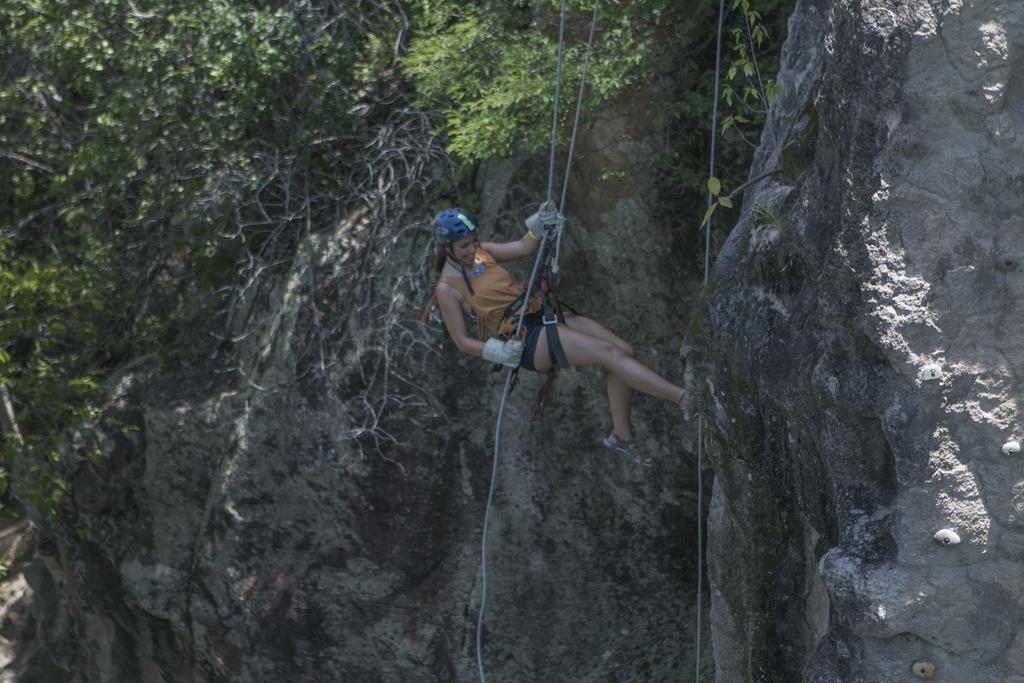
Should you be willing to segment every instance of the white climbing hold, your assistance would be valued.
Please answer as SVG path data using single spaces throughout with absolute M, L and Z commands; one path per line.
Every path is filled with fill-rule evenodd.
M 958 534 L 954 531 L 950 529 L 942 529 L 935 533 L 933 537 L 936 542 L 942 545 L 949 546 L 954 546 L 959 544 L 961 540 Z
M 924 366 L 920 371 L 919 375 L 921 379 L 927 381 L 936 380 L 940 378 L 942 374 L 942 366 L 936 363 L 932 363 Z
M 1016 455 L 1020 453 L 1021 449 L 1020 442 L 1013 440 L 1004 443 L 1002 447 L 1002 452 L 1006 455 Z
M 920 679 L 930 679 L 934 676 L 936 668 L 933 663 L 925 661 L 914 662 L 912 666 L 912 670 L 915 676 Z

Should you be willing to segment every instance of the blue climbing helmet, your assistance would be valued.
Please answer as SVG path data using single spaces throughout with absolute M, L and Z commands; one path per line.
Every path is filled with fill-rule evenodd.
M 470 211 L 455 207 L 443 210 L 436 215 L 433 223 L 439 243 L 446 245 L 475 232 L 477 222 L 476 218 Z

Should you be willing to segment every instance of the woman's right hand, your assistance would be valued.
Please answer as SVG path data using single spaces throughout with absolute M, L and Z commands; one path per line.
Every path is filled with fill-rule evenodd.
M 482 353 L 482 357 L 486 360 L 503 365 L 510 368 L 518 367 L 521 358 L 523 353 L 523 343 L 518 340 L 510 340 L 502 342 L 500 339 L 492 338 L 485 343 Z

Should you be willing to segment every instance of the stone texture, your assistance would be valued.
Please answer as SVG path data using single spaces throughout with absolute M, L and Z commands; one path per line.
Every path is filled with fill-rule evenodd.
M 144 358 L 110 380 L 111 415 L 134 430 L 110 433 L 102 464 L 66 456 L 74 494 L 68 510 L 85 533 L 62 530 L 67 562 L 37 577 L 34 587 L 70 575 L 63 620 L 48 621 L 47 636 L 64 651 L 62 678 L 70 683 L 331 681 L 388 682 L 477 681 L 474 644 L 480 589 L 480 540 L 495 437 L 495 420 L 504 376 L 454 349 L 437 321 L 423 329 L 416 320 L 434 276 L 423 268 L 432 240 L 424 215 L 405 216 L 390 239 L 371 240 L 375 225 L 367 215 L 355 214 L 305 241 L 254 320 L 258 325 L 236 348 L 240 368 L 229 374 L 210 368 L 166 372 Z M 530 424 L 530 409 L 543 377 L 526 375 L 511 399 L 503 424 L 498 486 L 490 529 L 485 654 L 490 681 L 676 681 L 692 668 L 696 515 L 691 443 L 677 410 L 648 398 L 635 401 L 635 426 L 657 464 L 648 470 L 599 449 L 599 440 L 610 428 L 602 379 L 593 369 L 562 373 L 543 422 Z M 621 243 L 626 226 L 649 222 L 652 209 L 636 197 L 652 180 L 639 177 L 601 193 L 601 208 L 572 220 L 563 248 L 563 296 L 633 341 L 640 357 L 666 374 L 678 376 L 679 298 L 698 294 L 693 279 L 675 279 L 667 289 L 661 276 L 679 261 L 675 251 Z M 520 237 L 522 219 L 537 203 L 543 160 L 523 158 L 484 166 L 479 179 L 486 240 Z M 646 145 L 628 117 L 613 111 L 614 125 L 597 121 L 582 142 L 581 174 L 594 177 L 619 163 L 635 166 Z M 601 188 L 580 184 L 568 206 L 579 206 Z M 673 226 L 652 226 L 652 236 L 670 244 Z M 369 267 L 374 279 L 354 279 L 356 267 Z M 619 286 L 625 272 L 636 274 L 630 287 Z
M 868 682 L 914 680 L 913 662 L 933 662 L 936 681 L 1022 681 L 1024 577 L 1024 458 L 1002 453 L 1004 442 L 1021 439 L 1019 396 L 1024 191 L 1024 4 L 1013 0 L 798 0 L 783 58 L 783 95 L 775 102 L 749 177 L 779 170 L 745 192 L 740 220 L 723 246 L 686 348 L 715 479 L 707 518 L 714 674 L 718 681 Z M 380 240 L 370 216 L 356 214 L 305 242 L 257 318 L 260 326 L 239 345 L 240 371 L 226 376 L 207 369 L 166 373 L 143 360 L 112 378 L 113 413 L 137 430 L 111 434 L 102 465 L 68 458 L 77 530 L 64 529 L 18 572 L 0 635 L 35 632 L 37 645 L 8 653 L 3 675 L 23 681 L 476 681 L 473 644 L 479 590 L 479 545 L 500 379 L 413 322 L 430 276 L 403 264 L 425 262 L 428 232 L 413 226 Z M 638 399 L 639 430 L 659 461 L 644 473 L 594 448 L 607 425 L 597 373 L 579 370 L 562 378 L 545 422 L 530 428 L 526 418 L 539 377 L 525 378 L 506 415 L 491 542 L 486 657 L 493 681 L 676 681 L 691 675 L 694 439 L 663 406 Z M 650 152 L 642 91 L 611 106 L 581 142 L 582 164 L 569 206 L 579 206 L 565 249 L 563 293 L 637 344 L 643 359 L 671 376 L 682 309 L 695 296 L 692 242 L 680 240 L 645 198 L 654 182 L 635 173 L 603 185 L 597 178 L 610 166 L 630 169 Z M 478 183 L 489 232 L 498 239 L 512 237 L 537 196 L 542 162 L 522 158 L 485 166 Z M 665 248 L 655 256 L 620 239 L 635 224 Z M 375 268 L 372 283 L 350 278 L 358 258 Z M 307 343 L 335 320 L 326 351 Z M 932 536 L 947 527 L 962 543 L 941 547 Z M 934 363 L 942 376 L 926 382 L 921 369 Z
M 1020 669 L 1022 481 L 1019 459 L 1002 454 L 1002 444 L 1020 433 L 1020 271 L 1023 107 L 1024 5 L 1016 2 L 897 2 L 893 0 L 808 0 L 797 3 L 780 78 L 786 93 L 774 106 L 751 177 L 780 166 L 786 170 L 746 192 L 741 220 L 723 249 L 699 324 L 696 356 L 706 380 L 699 388 L 709 424 L 709 451 L 717 476 L 709 528 L 709 562 L 713 588 L 713 633 L 718 681 L 914 681 L 910 666 L 919 659 L 936 663 L 935 680 L 1006 681 Z M 931 538 L 942 527 L 955 530 L 964 542 L 943 548 Z M 924 382 L 920 369 L 933 362 L 943 367 L 939 380 Z M 828 590 L 827 630 L 824 603 L 805 598 Z M 764 220 L 764 208 L 776 214 L 782 231 Z M 790 152 L 782 151 L 793 120 Z

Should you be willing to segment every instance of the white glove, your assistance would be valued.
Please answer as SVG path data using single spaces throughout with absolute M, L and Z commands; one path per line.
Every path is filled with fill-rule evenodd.
M 498 363 L 510 368 L 515 368 L 519 365 L 523 352 L 523 342 L 516 340 L 510 340 L 503 342 L 495 338 L 491 338 L 485 344 L 482 354 L 483 358 L 491 362 Z
M 557 207 L 553 201 L 547 201 L 539 206 L 538 211 L 526 219 L 525 223 L 528 230 L 539 238 L 544 232 L 546 226 L 550 226 L 557 225 L 559 218 L 559 213 Z

